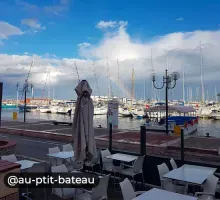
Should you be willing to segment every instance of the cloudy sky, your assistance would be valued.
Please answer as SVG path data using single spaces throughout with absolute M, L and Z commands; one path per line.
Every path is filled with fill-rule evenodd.
M 35 0 L 1 0 L 0 5 L 1 9 L 0 18 L 0 71 L 1 79 L 4 83 L 4 98 L 11 98 L 16 97 L 16 84 L 19 83 L 20 89 L 30 70 L 29 82 L 33 84 L 35 89 L 35 97 L 48 96 L 48 90 L 55 98 L 64 99 L 75 99 L 75 89 L 78 79 L 87 79 L 93 89 L 93 95 L 106 95 L 108 86 L 111 85 L 113 95 L 128 96 L 131 90 L 132 69 L 134 69 L 135 94 L 137 98 L 152 98 L 152 94 L 159 92 L 152 91 L 152 84 L 149 77 L 154 71 L 157 75 L 157 85 L 161 87 L 164 72 L 166 68 L 170 72 L 180 72 L 180 77 L 175 88 L 170 93 L 170 99 L 182 99 L 183 69 L 185 74 L 185 98 L 201 98 L 201 62 L 203 67 L 203 78 L 204 90 L 206 99 L 214 98 L 215 90 L 220 91 L 219 81 L 220 71 L 220 25 L 219 16 L 220 2 L 216 0 L 204 1 L 186 1 L 162 0 L 148 1 L 142 0 L 136 1 L 130 0 L 112 1 L 102 0 L 85 1 L 75 0 L 47 0 L 43 1 Z M 164 99 L 164 90 L 160 90 L 160 95 L 160 99 Z M 108 81 L 107 74 L 109 74 L 110 81 Z

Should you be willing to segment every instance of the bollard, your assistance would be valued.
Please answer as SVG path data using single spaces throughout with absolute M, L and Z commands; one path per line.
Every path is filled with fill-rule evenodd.
M 2 108 L 2 98 L 3 88 L 3 84 L 4 83 L 0 82 L 0 128 L 1 126 L 1 122 Z
M 183 165 L 184 163 L 184 129 L 181 129 L 181 161 Z
M 13 120 L 17 120 L 17 112 L 13 112 Z
M 140 129 L 140 154 L 142 155 L 146 155 L 146 127 L 145 126 L 141 126 Z
M 112 123 L 109 123 L 109 151 L 112 152 Z

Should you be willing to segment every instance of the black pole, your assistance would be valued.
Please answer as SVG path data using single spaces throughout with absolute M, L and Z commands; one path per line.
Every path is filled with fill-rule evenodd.
M 166 134 L 168 135 L 169 132 L 168 127 L 168 80 L 167 71 L 166 69 L 165 78 L 165 84 L 166 82 L 165 87 L 165 94 L 166 108 Z
M 183 165 L 184 163 L 184 129 L 181 129 L 181 161 Z
M 112 123 L 109 123 L 109 150 L 111 153 L 112 149 Z
M 3 84 L 4 83 L 0 82 L 0 128 L 1 126 L 1 121 L 2 107 L 2 103 L 3 89 Z
M 141 126 L 140 129 L 140 154 L 142 155 L 146 155 L 146 127 L 145 126 Z
M 24 93 L 25 91 L 24 104 L 24 122 L 26 122 L 26 93 L 27 93 L 26 89 L 27 91 L 26 84 L 24 89 L 25 89 Z

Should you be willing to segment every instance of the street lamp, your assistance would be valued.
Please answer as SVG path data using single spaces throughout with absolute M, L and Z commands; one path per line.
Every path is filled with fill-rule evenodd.
M 26 104 L 27 104 L 26 100 L 27 96 L 27 92 L 31 92 L 33 88 L 33 84 L 29 84 L 27 79 L 26 78 L 24 85 L 23 84 L 23 89 L 21 90 L 19 90 L 19 83 L 17 83 L 17 92 L 22 92 L 22 97 L 24 93 L 24 123 L 26 120 Z
M 152 79 L 153 85 L 156 89 L 160 89 L 164 88 L 165 85 L 165 93 L 166 109 L 166 134 L 170 133 L 169 132 L 168 127 L 168 89 L 172 89 L 175 88 L 176 84 L 176 82 L 180 77 L 179 73 L 178 72 L 174 72 L 170 75 L 168 75 L 168 71 L 166 68 L 165 72 L 165 76 L 163 76 L 163 83 L 162 87 L 157 87 L 155 83 L 156 81 L 156 74 L 154 73 L 151 75 Z M 173 82 L 173 86 L 172 84 Z

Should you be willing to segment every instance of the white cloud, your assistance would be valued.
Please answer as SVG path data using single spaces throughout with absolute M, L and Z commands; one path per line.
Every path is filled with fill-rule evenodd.
M 182 17 L 175 19 L 178 21 L 183 21 L 185 19 Z
M 102 29 L 113 28 L 120 26 L 127 26 L 128 22 L 126 21 L 101 21 L 96 24 L 96 28 Z
M 189 74 L 188 78 L 192 80 L 196 80 L 195 76 L 199 78 L 200 72 L 199 41 L 203 41 L 203 50 L 202 48 L 204 59 L 204 79 L 217 80 L 220 73 L 219 67 L 220 57 L 215 53 L 220 51 L 220 31 L 206 31 L 180 32 L 172 33 L 158 37 L 153 38 L 151 41 L 145 42 L 141 42 L 136 38 L 131 38 L 127 31 L 125 26 L 121 26 L 113 32 L 107 32 L 97 45 L 93 45 L 89 48 L 80 49 L 80 55 L 88 59 L 105 60 L 108 58 L 112 72 L 117 78 L 117 69 L 116 60 L 120 60 L 120 70 L 124 77 L 130 78 L 130 73 L 127 72 L 134 67 L 136 76 L 140 79 L 146 77 L 146 73 L 149 75 L 151 69 L 150 56 L 151 48 L 153 52 L 153 62 L 155 71 L 159 73 L 163 73 L 166 66 L 166 59 L 167 51 L 169 51 L 168 59 L 169 59 L 170 70 L 182 72 L 182 67 L 186 67 L 185 72 Z M 215 73 L 217 69 L 218 73 Z M 139 58 L 146 58 L 144 59 Z
M 79 43 L 77 46 L 80 48 L 85 48 L 91 46 L 91 44 L 86 42 L 82 42 L 84 43 Z
M 59 15 L 59 16 L 63 14 L 64 12 L 68 10 L 69 6 L 70 0 L 61 0 L 57 2 L 59 3 L 49 4 L 42 7 L 32 4 L 29 3 L 25 1 L 19 0 L 17 0 L 17 4 L 20 5 L 21 8 L 28 11 L 28 12 L 40 14 L 38 13 L 43 12 L 49 13 L 55 15 Z
M 132 69 L 135 68 L 135 81 L 139 83 L 146 79 L 150 82 L 149 77 L 152 72 L 152 68 L 150 60 L 150 53 L 152 48 L 153 58 L 153 66 L 155 71 L 159 76 L 163 75 L 166 67 L 166 56 L 168 50 L 169 72 L 179 71 L 182 79 L 182 69 L 184 66 L 185 72 L 185 84 L 200 85 L 200 64 L 199 41 L 202 41 L 202 51 L 204 67 L 204 85 L 209 84 L 206 82 L 214 81 L 217 85 L 220 74 L 220 58 L 218 54 L 220 50 L 220 31 L 200 31 L 198 30 L 190 32 L 176 32 L 161 36 L 156 37 L 149 41 L 143 42 L 138 38 L 134 38 L 130 36 L 126 29 L 126 23 L 124 27 L 123 24 L 113 31 L 106 32 L 97 44 L 82 43 L 78 45 L 80 54 L 85 59 L 69 58 L 59 58 L 53 55 L 48 54 L 44 56 L 35 56 L 35 64 L 32 70 L 31 80 L 35 85 L 35 87 L 42 88 L 44 84 L 46 75 L 46 68 L 51 67 L 51 83 L 55 85 L 60 85 L 64 88 L 72 88 L 73 94 L 77 78 L 76 70 L 74 64 L 76 62 L 80 76 L 94 81 L 94 75 L 92 71 L 93 64 L 95 59 L 94 68 L 97 76 L 100 80 L 100 85 L 101 94 L 105 96 L 107 89 L 106 75 L 107 59 L 110 71 L 112 82 L 117 82 L 118 69 L 117 64 L 117 58 L 119 62 L 120 76 L 121 81 L 125 83 L 125 88 L 130 89 Z M 32 58 L 28 55 L 21 56 L 0 54 L 0 71 L 5 81 L 10 81 L 10 83 L 16 83 L 18 80 L 23 81 L 29 69 Z M 143 92 L 143 85 L 140 85 L 134 90 Z M 178 83 L 179 87 L 182 83 L 181 78 Z M 177 90 L 181 92 L 181 87 Z
M 0 21 L 0 44 L 3 44 L 2 40 L 14 35 L 22 35 L 23 33 L 19 28 L 12 25 L 6 22 L 2 21 Z
M 111 28 L 116 27 L 117 23 L 116 21 L 101 21 L 97 23 L 96 27 L 100 29 Z
M 28 19 L 23 19 L 22 18 L 21 23 L 28 26 L 33 29 L 46 29 L 46 27 L 41 25 L 37 19 L 27 18 Z

